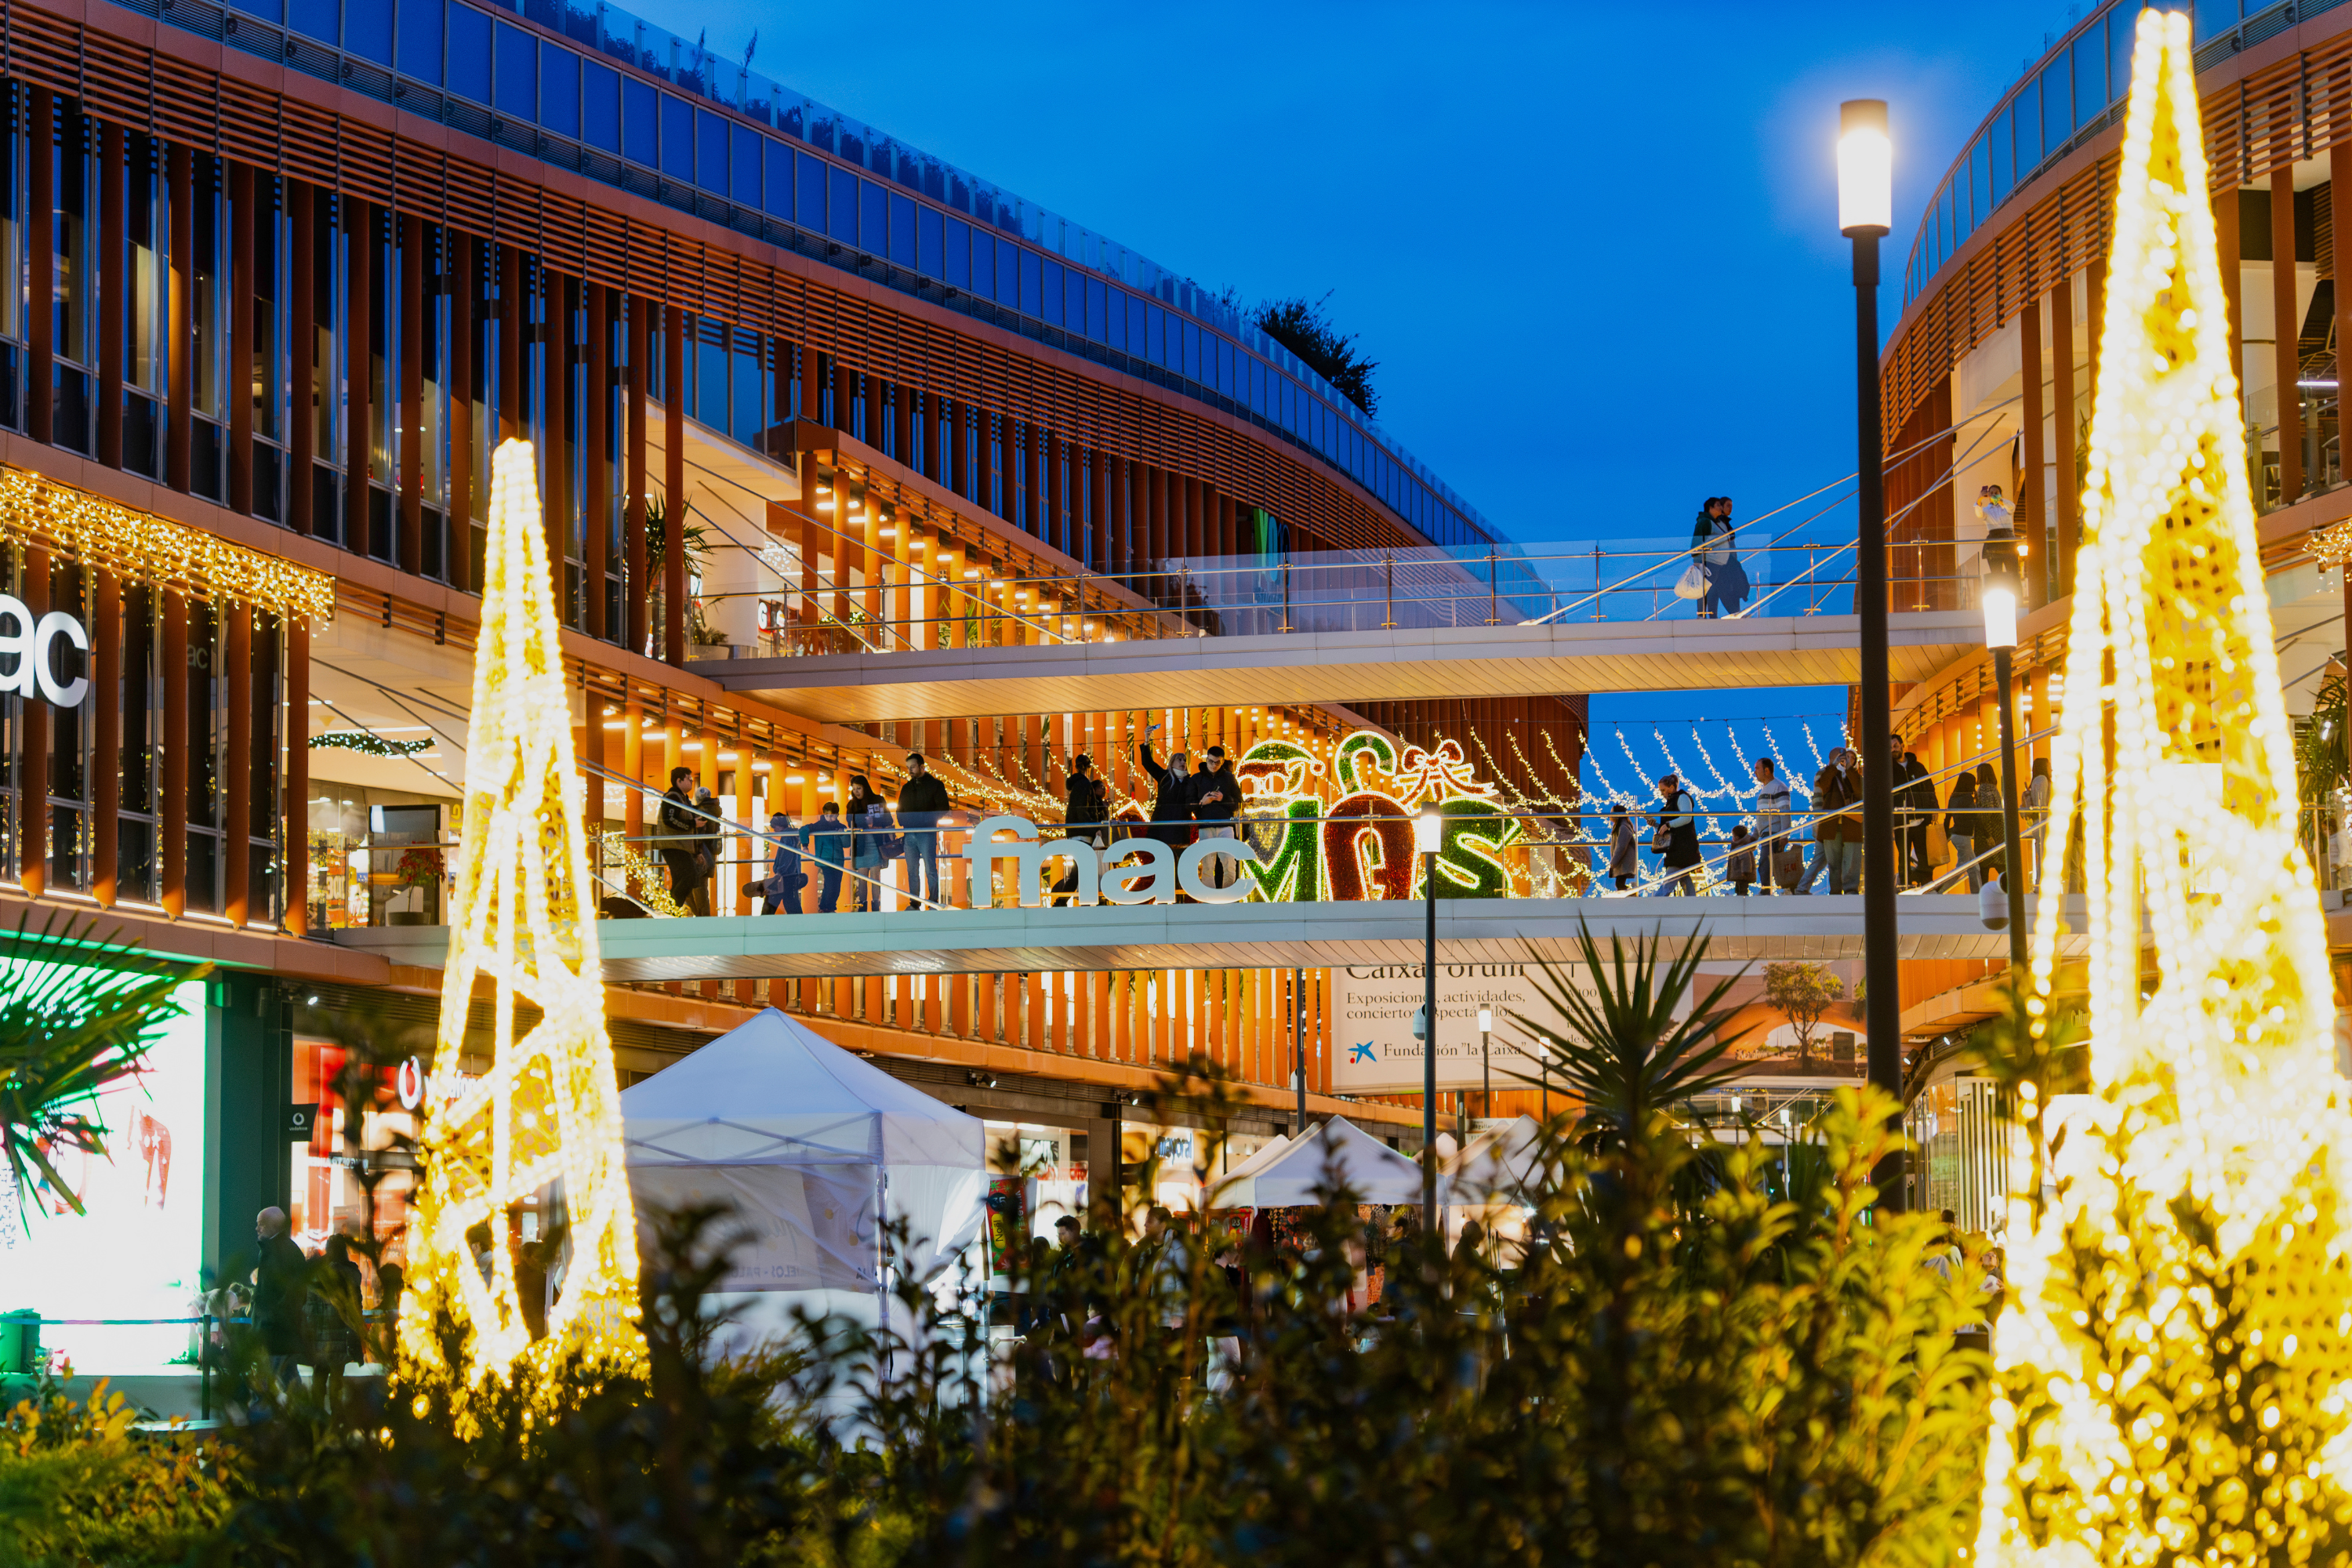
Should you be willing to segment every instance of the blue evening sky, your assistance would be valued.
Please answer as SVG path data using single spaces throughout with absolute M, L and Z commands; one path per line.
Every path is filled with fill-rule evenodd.
M 873 8 L 677 0 L 640 14 L 736 58 L 757 28 L 756 69 L 1109 237 L 1214 289 L 1236 286 L 1246 300 L 1332 291 L 1328 310 L 1380 363 L 1381 423 L 1507 534 L 1524 542 L 1684 532 L 1705 495 L 1729 491 L 1749 517 L 1849 472 L 1853 459 L 1852 290 L 1834 215 L 1833 135 L 1841 99 L 1886 98 L 1896 144 L 1896 215 L 1880 309 L 1892 329 L 1901 271 L 1921 207 L 1966 138 L 2026 63 L 2080 15 L 2052 0 L 1645 5 L 1306 3 L 1115 7 L 1047 0 L 996 10 L 918 0 Z M 1825 752 L 1845 703 L 1843 689 L 1593 700 L 1593 753 L 1609 784 L 1634 787 L 1615 725 L 1658 772 L 1653 720 L 1680 736 L 1697 717 L 1809 713 Z M 1773 735 L 1810 773 L 1809 751 L 1793 723 L 1773 722 Z M 1727 731 L 1717 722 L 1702 734 L 1727 773 Z M 1706 781 L 1692 745 L 1676 739 L 1674 756 Z M 1750 756 L 1765 742 L 1749 719 L 1736 737 Z

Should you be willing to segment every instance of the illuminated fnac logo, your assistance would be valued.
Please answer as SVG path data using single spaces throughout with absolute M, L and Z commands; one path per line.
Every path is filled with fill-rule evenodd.
M 1205 880 L 1203 863 L 1212 854 L 1231 857 L 1255 870 L 1255 852 L 1244 839 L 1206 838 L 1178 852 L 1156 838 L 1129 838 L 1112 845 L 1098 857 L 1091 846 L 1071 839 L 1038 843 L 1038 826 L 1028 819 L 1008 816 L 986 817 L 973 826 L 971 850 L 977 887 L 990 880 L 995 860 L 1014 860 L 1021 905 L 1038 907 L 1046 883 L 1064 866 L 1075 871 L 1075 889 L 1069 896 L 1076 904 L 1176 904 L 1180 889 L 1199 903 L 1235 903 L 1248 897 L 1250 886 L 1239 880 L 1221 889 Z M 999 833 L 1013 835 L 1012 841 L 998 841 Z
M 61 681 L 57 668 L 57 642 L 61 638 L 79 653 L 88 654 L 89 644 L 87 630 L 78 618 L 64 611 L 51 611 L 36 618 L 27 605 L 13 595 L 0 595 L 0 690 L 28 698 L 37 694 L 51 704 L 62 708 L 79 707 L 88 693 L 89 682 L 79 675 Z

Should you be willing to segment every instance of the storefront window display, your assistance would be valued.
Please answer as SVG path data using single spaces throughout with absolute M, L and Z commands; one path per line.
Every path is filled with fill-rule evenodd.
M 299 1035 L 293 1040 L 292 1093 L 296 1103 L 317 1105 L 310 1140 L 290 1145 L 290 1234 L 306 1253 L 316 1254 L 335 1231 L 354 1236 L 370 1233 L 384 1246 L 387 1261 L 399 1261 L 415 1175 L 407 1150 L 416 1131 L 426 1086 L 422 1060 L 412 1058 L 393 1067 L 349 1070 L 350 1053 L 343 1044 Z M 369 1264 L 361 1259 L 371 1298 L 374 1288 Z
M 985 1124 L 992 1192 L 1000 1201 L 991 1209 L 994 1220 L 1006 1220 L 1016 1201 L 1021 1225 L 992 1225 L 992 1243 L 1008 1247 L 1014 1237 L 1054 1238 L 1055 1222 L 1066 1214 L 1085 1219 L 1087 1198 L 1087 1163 L 1073 1156 L 1077 1133 L 1067 1129 L 991 1121 Z
M 461 828 L 459 803 L 415 794 L 334 783 L 320 784 L 310 802 L 310 873 L 307 899 L 314 929 L 441 924 L 452 855 Z

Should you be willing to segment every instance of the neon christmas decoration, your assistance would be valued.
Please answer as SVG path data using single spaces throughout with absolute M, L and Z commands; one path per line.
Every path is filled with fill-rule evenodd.
M 1290 742 L 1260 741 L 1243 754 L 1235 769 L 1250 796 L 1244 821 L 1260 859 L 1247 868 L 1264 900 L 1286 901 L 1400 900 L 1422 896 L 1420 860 L 1413 848 L 1412 818 L 1424 805 L 1434 804 L 1445 822 L 1436 866 L 1438 897 L 1505 897 L 1511 891 L 1511 874 L 1503 852 L 1526 840 L 1523 823 L 1501 809 L 1496 786 L 1477 779 L 1459 742 L 1447 737 L 1432 748 L 1397 745 L 1383 734 L 1358 730 L 1339 741 L 1328 767 Z M 1328 775 L 1339 798 L 1326 805 L 1322 782 Z
M 2294 773 L 2254 522 L 2185 14 L 2140 13 L 2116 216 L 2069 649 L 2069 698 L 2052 752 L 2055 808 L 2033 935 L 2032 1029 L 2049 1037 L 2067 860 L 2077 858 L 2089 905 L 2089 1093 L 2055 1137 L 2053 1110 L 2028 1084 L 2007 1226 L 2013 1308 L 2002 1319 L 1977 1563 L 2012 1565 L 2334 1563 L 2352 1551 L 2352 1278 L 2344 1194 L 2350 1132 L 2331 1058 L 2334 1003 L 2314 879 L 2296 845 Z M 2034 1176 L 2045 1161 L 2056 1184 L 2050 1200 Z
M 607 1040 L 583 829 L 585 790 L 575 759 L 531 446 L 509 439 L 494 455 L 481 629 L 477 655 L 462 847 L 431 1083 L 455 1089 L 431 1100 L 420 1139 L 421 1181 L 409 1248 L 411 1304 L 400 1321 L 401 1353 L 414 1366 L 447 1373 L 467 1388 L 506 1376 L 526 1359 L 544 1366 L 575 1351 L 616 1370 L 642 1366 L 646 1352 L 637 1323 L 637 1256 L 611 1048 Z M 568 1216 L 571 1261 L 540 1339 L 527 1326 L 508 1239 L 512 1207 L 536 1194 L 559 1194 Z M 479 976 L 495 984 L 493 1038 L 488 1070 L 469 1080 L 460 1071 L 469 1005 Z M 468 1365 L 446 1366 L 434 1325 L 445 1308 L 466 1332 Z M 524 1032 L 515 1017 L 524 1002 L 540 1008 L 541 1022 Z M 475 1261 L 480 1226 L 488 1230 L 488 1272 Z

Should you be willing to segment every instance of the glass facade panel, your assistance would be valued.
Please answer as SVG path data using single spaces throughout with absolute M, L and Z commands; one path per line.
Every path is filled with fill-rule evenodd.
M 703 189 L 720 195 L 729 194 L 730 122 L 723 117 L 708 110 L 698 110 L 695 116 L 696 163 L 690 177 Z
M 408 0 L 400 7 L 397 67 L 401 72 L 425 82 L 439 84 L 443 79 L 443 41 L 444 10 L 442 0 Z
M 1065 268 L 1058 263 L 1046 260 L 1042 262 L 1042 275 L 1039 308 L 1035 312 L 1050 325 L 1066 326 Z M 1024 286 L 1024 303 L 1028 296 Z M 1028 258 L 1024 252 L 1024 268 Z
M 616 154 L 621 152 L 620 80 L 618 72 L 592 61 L 583 61 L 582 68 L 583 138 L 588 144 Z
M 2039 82 L 2030 80 L 2021 85 L 2014 100 L 2012 120 L 2015 145 L 2015 174 L 2018 181 L 2024 182 L 2039 165 L 2044 153 L 2042 134 L 2041 99 Z
M 572 52 L 543 42 L 541 47 L 540 123 L 553 132 L 576 139 L 581 136 L 580 60 Z
M 622 78 L 623 130 L 625 154 L 629 160 L 648 167 L 657 166 L 659 154 L 659 93 L 650 85 L 632 77 Z
M 730 140 L 730 194 L 733 200 L 744 205 L 757 207 L 762 205 L 761 152 L 765 138 L 748 127 L 730 125 L 728 129 Z
M 456 94 L 488 107 L 491 97 L 491 19 L 485 14 L 467 6 L 452 5 L 447 9 L 446 87 Z
M 289 24 L 293 31 L 332 47 L 340 40 L 340 0 L 289 0 Z
M 847 171 L 827 165 L 825 169 L 829 182 L 829 195 L 825 232 L 834 239 L 845 245 L 857 244 L 857 177 Z
M 2011 118 L 2010 110 L 2004 110 L 1993 121 L 1986 138 L 1990 173 L 1990 204 L 1995 206 L 2006 200 L 2013 186 L 2014 171 Z
M 885 188 L 873 181 L 857 181 L 859 206 L 858 231 L 856 241 L 861 249 L 877 256 L 887 256 L 888 252 L 888 195 Z
M 282 0 L 233 0 L 233 8 L 241 13 L 256 16 L 275 24 L 282 22 Z
M 694 106 L 685 99 L 665 93 L 660 95 L 660 167 L 664 175 L 691 184 L 694 178 Z
M 1022 252 L 1010 240 L 996 237 L 992 241 L 995 261 L 996 302 L 1010 309 L 1019 309 L 1021 299 Z
M 917 269 L 924 275 L 935 279 L 945 277 L 943 255 L 943 215 L 930 206 L 923 206 L 918 216 Z
M 392 0 L 345 0 L 343 25 L 343 49 L 389 68 L 394 63 L 394 20 Z
M 2131 79 L 2131 58 L 2136 31 L 2136 17 L 2120 7 L 2109 15 L 2106 25 L 2109 59 L 2109 105 L 2128 96 Z
M 821 159 L 806 154 L 795 154 L 793 161 L 797 191 L 794 221 L 802 227 L 818 235 L 828 232 L 826 218 L 828 168 Z
M 976 289 L 972 278 L 972 252 L 971 226 L 962 220 L 950 217 L 943 221 L 945 247 L 941 277 L 952 287 Z
M 2078 35 L 2071 50 L 2073 64 L 2074 126 L 2078 128 L 2104 112 L 2109 101 L 2105 20 L 2095 21 Z
M 763 196 L 761 205 L 769 216 L 789 223 L 794 219 L 794 200 L 793 181 L 794 153 L 782 143 L 769 141 L 764 148 Z
M 1104 341 L 1108 335 L 1107 287 L 1099 279 L 1085 279 L 1084 282 L 1087 292 L 1086 331 L 1087 335 L 1097 342 Z
M 1980 137 L 1970 152 L 1968 163 L 1971 212 L 1968 226 L 1970 231 L 1989 218 L 1991 211 L 1988 138 Z
M 2071 74 L 2068 61 L 2063 58 L 2042 69 L 2039 80 L 2042 100 L 2043 155 L 2047 156 L 2063 144 L 2072 133 Z
M 984 300 L 993 300 L 995 296 L 995 243 L 992 236 L 976 228 L 971 235 L 970 288 L 974 295 Z
M 894 264 L 912 268 L 917 265 L 916 204 L 911 198 L 893 193 L 889 198 L 889 258 Z
M 1015 247 L 1017 257 L 1019 291 L 1015 308 L 1031 317 L 1041 317 L 1043 310 L 1043 260 L 1035 252 Z
M 535 121 L 537 113 L 536 77 L 537 42 L 526 30 L 500 21 L 497 26 L 495 108 L 500 112 Z

